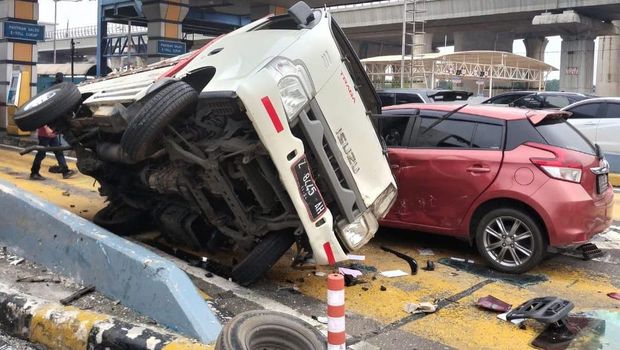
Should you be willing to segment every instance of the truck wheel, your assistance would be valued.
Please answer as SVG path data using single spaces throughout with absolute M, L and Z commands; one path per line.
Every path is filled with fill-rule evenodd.
M 523 273 L 536 266 L 543 258 L 547 249 L 547 244 L 543 236 L 543 231 L 535 218 L 525 211 L 512 208 L 498 208 L 491 211 L 482 217 L 476 228 L 476 246 L 481 256 L 487 261 L 490 266 L 499 271 L 510 273 Z
M 22 130 L 29 131 L 33 131 L 40 127 L 47 125 L 60 118 L 69 114 L 81 101 L 81 93 L 75 85 L 69 82 L 63 82 L 52 86 L 35 96 L 18 109 L 15 113 L 14 120 L 17 126 Z
M 134 208 L 123 203 L 109 203 L 108 205 L 97 212 L 93 218 L 93 223 L 119 235 L 128 235 L 136 233 L 140 231 L 144 228 L 144 223 L 149 221 L 147 212 Z
M 262 349 L 284 349 L 311 350 L 326 349 L 326 339 L 317 329 L 299 319 L 284 313 L 265 310 L 254 310 L 239 314 L 227 323 L 218 337 L 215 347 L 216 350 L 239 350 Z
M 233 280 L 243 286 L 247 286 L 255 282 L 259 279 L 276 263 L 278 259 L 284 255 L 295 241 L 294 235 L 291 232 L 280 231 L 270 233 L 261 240 L 244 259 L 233 268 L 231 276 Z
M 121 146 L 130 158 L 136 161 L 142 161 L 163 147 L 161 137 L 166 127 L 177 118 L 182 116 L 190 111 L 195 107 L 197 100 L 197 93 L 191 86 L 184 82 L 180 81 L 170 84 L 159 90 L 150 97 L 130 122 L 121 139 Z

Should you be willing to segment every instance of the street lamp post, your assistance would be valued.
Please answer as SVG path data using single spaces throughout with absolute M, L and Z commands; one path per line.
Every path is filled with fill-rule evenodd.
M 56 44 L 57 34 L 56 29 L 57 31 L 56 25 L 57 27 L 57 5 L 58 1 L 69 1 L 74 2 L 83 1 L 81 0 L 52 0 L 54 3 L 54 14 L 53 35 L 53 63 L 56 64 L 57 59 L 56 48 Z

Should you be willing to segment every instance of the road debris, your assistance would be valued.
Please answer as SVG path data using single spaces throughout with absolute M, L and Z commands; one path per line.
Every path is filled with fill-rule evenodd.
M 476 262 L 472 261 L 474 260 L 461 258 L 455 257 L 450 257 L 450 260 L 461 262 L 464 262 L 472 264 Z
M 360 271 L 359 270 L 342 267 L 340 267 L 339 269 L 338 267 L 338 272 L 343 275 L 349 275 L 356 278 L 363 275 L 364 274 Z
M 440 263 L 447 266 L 483 277 L 495 280 L 499 280 L 522 287 L 539 283 L 548 280 L 548 277 L 544 275 L 537 275 L 524 273 L 520 274 L 515 274 L 505 273 L 494 270 L 488 266 L 472 262 L 468 262 L 468 260 L 452 257 L 454 258 L 443 258 L 438 261 Z M 451 273 L 451 275 L 456 276 L 456 274 Z
M 429 260 L 427 260 L 427 262 L 426 266 L 422 268 L 423 270 L 428 271 L 434 271 L 435 269 L 435 263 L 433 261 Z
M 69 191 L 67 190 L 65 191 L 64 192 L 63 190 L 62 195 L 68 197 L 71 195 Z
M 96 288 L 94 285 L 89 285 L 91 286 L 87 286 L 60 300 L 61 304 L 66 306 L 86 295 L 94 292 Z
M 432 313 L 436 312 L 437 308 L 437 305 L 429 302 L 413 303 L 409 302 L 404 306 L 403 310 L 408 313 L 412 314 L 425 313 Z
M 392 278 L 397 277 L 408 276 L 409 274 L 401 270 L 389 270 L 387 271 L 382 271 L 380 274 L 385 277 Z
M 311 318 L 319 322 L 319 323 L 326 324 L 328 323 L 328 318 L 324 316 L 318 316 L 312 315 Z
M 520 325 L 526 320 L 524 319 L 513 319 L 509 321 L 506 317 L 508 314 L 508 312 L 506 312 L 497 315 L 497 318 L 502 320 L 505 321 L 510 322 L 518 326 L 522 326 Z
M 16 259 L 10 262 L 10 266 L 11 265 L 15 266 L 20 264 L 24 262 L 26 260 L 22 258 L 17 258 L 19 259 Z
M 432 249 L 424 248 L 420 248 L 422 249 L 418 249 L 419 254 L 422 256 L 433 256 L 435 255 Z
M 284 290 L 289 292 L 292 294 L 301 294 L 300 290 L 299 290 L 298 286 L 293 284 L 292 286 L 280 287 L 276 290 L 280 291 Z
M 327 274 L 324 272 L 320 271 L 316 271 L 314 272 L 315 276 L 321 277 L 325 277 Z
M 50 283 L 60 283 L 61 279 L 55 276 L 27 276 L 29 277 L 24 277 L 16 279 L 16 282 L 22 282 L 39 283 L 43 282 Z
M 610 292 L 612 293 L 608 293 L 607 296 L 609 296 L 611 298 L 618 300 L 620 300 L 620 292 Z
M 411 269 L 411 274 L 413 275 L 417 274 L 418 266 L 417 261 L 413 258 L 403 253 L 394 250 L 385 246 L 381 246 L 380 248 L 385 251 L 391 253 L 404 260 L 408 263 Z
M 386 291 L 387 289 L 385 286 L 381 285 L 380 287 L 380 291 Z
M 348 254 L 348 259 L 350 260 L 361 261 L 365 261 L 365 257 L 364 255 L 360 255 Z
M 479 298 L 476 303 L 477 306 L 481 308 L 497 312 L 508 312 L 511 308 L 513 306 L 491 295 L 487 295 L 486 297 Z

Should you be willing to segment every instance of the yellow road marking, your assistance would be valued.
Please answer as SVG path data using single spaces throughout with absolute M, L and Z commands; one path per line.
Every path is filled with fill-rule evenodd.
M 212 350 L 215 348 L 214 345 L 208 345 L 202 344 L 186 339 L 177 339 L 166 345 L 161 350 Z

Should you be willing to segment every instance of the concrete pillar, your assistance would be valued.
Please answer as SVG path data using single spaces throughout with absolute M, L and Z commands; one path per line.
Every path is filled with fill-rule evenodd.
M 620 35 L 614 35 L 612 36 L 604 36 L 598 38 L 598 52 L 597 65 L 596 88 L 596 94 L 600 96 L 620 96 L 620 67 L 619 63 L 620 57 Z M 620 25 L 620 21 L 617 21 L 619 27 Z
M 419 55 L 433 52 L 433 33 L 425 33 L 423 34 L 414 34 L 412 41 L 413 41 L 414 55 Z
M 148 22 L 147 26 L 148 30 L 147 55 L 149 63 L 159 61 L 185 52 L 186 48 L 185 44 L 182 40 L 183 36 L 182 29 L 182 23 L 189 10 L 189 0 L 162 1 L 154 0 L 144 0 L 142 3 L 142 10 Z
M 463 51 L 482 50 L 501 51 L 512 52 L 514 37 L 513 33 L 498 33 L 486 31 L 469 31 L 465 32 L 454 32 L 454 51 L 457 52 Z
M 36 70 L 37 56 L 37 38 L 29 30 L 37 30 L 37 36 L 44 32 L 42 27 L 38 26 L 38 1 L 2 0 L 0 4 L 0 129 L 7 129 L 9 109 L 14 111 L 14 107 L 7 107 L 7 92 L 13 72 L 22 71 L 22 77 L 29 77 L 20 91 L 20 101 L 24 102 L 36 94 L 37 74 Z M 11 32 L 4 33 L 5 22 L 11 22 L 10 28 Z
M 545 37 L 530 37 L 523 40 L 526 51 L 526 56 L 530 58 L 536 59 L 544 62 L 544 54 L 546 47 L 548 43 L 548 39 Z
M 592 93 L 593 87 L 594 51 L 594 36 L 589 34 L 571 35 L 562 36 L 560 74 L 560 91 L 587 93 Z

